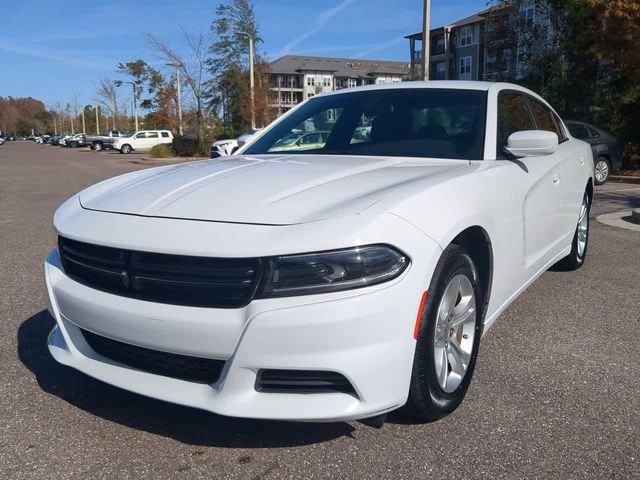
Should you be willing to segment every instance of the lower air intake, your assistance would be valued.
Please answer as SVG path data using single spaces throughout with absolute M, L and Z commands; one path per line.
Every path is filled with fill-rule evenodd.
M 132 368 L 154 374 L 187 381 L 210 384 L 216 383 L 226 362 L 219 360 L 174 354 L 131 345 L 110 339 L 85 330 L 80 330 L 89 346 L 97 353 L 105 357 Z
M 333 393 L 337 392 L 349 394 L 357 397 L 355 390 L 349 381 L 342 375 L 336 372 L 322 371 L 286 370 L 267 369 L 263 369 L 258 371 L 255 387 L 257 391 L 265 393 L 303 393 L 307 394 L 322 393 Z

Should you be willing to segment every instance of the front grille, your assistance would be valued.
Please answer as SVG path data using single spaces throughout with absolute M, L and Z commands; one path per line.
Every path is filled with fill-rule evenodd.
M 81 329 L 82 334 L 90 347 L 100 355 L 132 368 L 157 375 L 194 382 L 210 384 L 217 382 L 224 366 L 225 362 L 221 360 L 194 357 L 164 352 L 136 346 L 116 341 L 93 333 L 86 330 Z
M 64 269 L 68 276 L 80 283 L 95 289 L 122 296 L 159 303 L 200 307 L 223 308 L 237 308 L 247 305 L 254 295 L 261 276 L 261 262 L 259 258 L 239 259 L 184 256 L 142 252 L 89 244 L 59 237 L 59 249 Z
M 256 380 L 255 389 L 260 392 L 267 393 L 331 393 L 338 392 L 350 394 L 358 397 L 351 383 L 342 375 L 336 372 L 323 371 L 262 369 L 258 371 Z

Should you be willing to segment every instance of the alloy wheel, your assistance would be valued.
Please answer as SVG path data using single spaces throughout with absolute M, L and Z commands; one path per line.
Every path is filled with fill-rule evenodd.
M 438 308 L 434 341 L 434 367 L 439 386 L 445 392 L 450 393 L 456 390 L 463 380 L 467 371 L 471 359 L 475 337 L 476 311 L 476 301 L 473 287 L 468 277 L 462 274 L 457 274 L 448 283 Z
M 609 167 L 608 163 L 604 160 L 599 160 L 596 164 L 594 169 L 595 177 L 598 183 L 605 183 L 609 176 Z
M 578 258 L 582 259 L 585 254 L 588 236 L 589 218 L 589 203 L 588 196 L 585 194 L 582 205 L 578 222 L 578 237 L 577 248 Z

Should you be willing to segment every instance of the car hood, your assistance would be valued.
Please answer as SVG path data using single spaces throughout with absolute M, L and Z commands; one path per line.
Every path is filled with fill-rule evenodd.
M 105 181 L 80 193 L 80 202 L 83 208 L 108 212 L 146 216 L 225 222 L 276 225 L 297 224 L 360 213 L 390 194 L 419 181 L 445 174 L 449 170 L 468 166 L 469 162 L 457 160 L 404 159 L 398 158 L 301 155 L 237 156 L 165 167 L 136 172 Z

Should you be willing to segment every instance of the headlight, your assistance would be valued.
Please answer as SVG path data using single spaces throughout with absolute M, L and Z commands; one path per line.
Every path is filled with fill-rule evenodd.
M 296 255 L 280 256 L 267 259 L 265 278 L 262 289 L 257 296 L 263 298 L 304 295 L 333 292 L 370 286 L 388 281 L 398 277 L 406 269 L 410 262 L 406 255 L 390 246 L 382 245 L 373 245 L 340 250 Z

